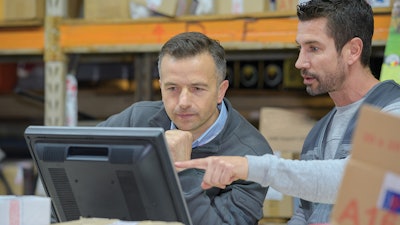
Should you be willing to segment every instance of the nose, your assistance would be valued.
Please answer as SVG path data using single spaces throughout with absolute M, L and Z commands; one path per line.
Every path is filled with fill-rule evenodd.
M 190 106 L 191 102 L 190 91 L 186 89 L 182 89 L 182 90 L 179 96 L 179 107 L 184 108 L 188 108 Z
M 299 51 L 298 58 L 296 61 L 295 66 L 298 70 L 299 69 L 309 68 L 310 64 L 309 60 L 306 55 L 306 54 L 301 51 Z

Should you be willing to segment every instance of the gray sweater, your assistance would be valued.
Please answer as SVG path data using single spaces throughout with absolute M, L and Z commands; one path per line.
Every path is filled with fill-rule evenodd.
M 310 202 L 334 204 L 346 164 L 350 156 L 343 158 L 334 157 L 344 135 L 344 128 L 346 128 L 353 117 L 365 100 L 365 98 L 359 101 L 347 106 L 335 108 L 336 112 L 326 139 L 326 145 L 324 151 L 324 156 L 319 160 L 287 160 L 267 155 L 260 157 L 247 156 L 249 163 L 249 171 L 248 180 L 258 182 L 265 186 L 270 186 L 279 191 L 285 194 L 301 198 Z M 398 85 L 394 84 L 394 94 L 389 97 L 380 93 L 388 93 L 387 87 L 392 81 L 385 81 L 373 88 L 368 95 L 374 92 L 379 88 L 378 92 L 374 93 L 378 101 L 383 98 L 389 99 L 391 101 L 382 107 L 382 111 L 393 114 L 400 115 L 400 107 L 399 90 Z M 302 208 L 298 208 L 289 224 L 307 224 Z M 386 87 L 381 88 L 383 83 Z M 347 148 L 351 149 L 351 144 Z M 380 105 L 380 103 L 375 104 Z

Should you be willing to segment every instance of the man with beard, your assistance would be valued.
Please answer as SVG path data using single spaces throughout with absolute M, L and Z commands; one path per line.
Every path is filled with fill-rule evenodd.
M 301 160 L 291 160 L 279 159 L 273 155 L 237 157 L 215 157 L 176 163 L 176 167 L 185 168 L 194 167 L 207 170 L 201 186 L 205 189 L 214 186 L 222 188 L 237 179 L 244 179 L 258 182 L 264 186 L 270 186 L 283 193 L 301 198 L 300 202 L 288 224 L 295 225 L 327 223 L 339 188 L 345 166 L 350 156 L 352 135 L 357 119 L 358 111 L 363 104 L 370 104 L 380 108 L 385 112 L 400 115 L 400 86 L 393 81 L 379 82 L 372 73 L 370 69 L 371 46 L 374 27 L 373 12 L 370 5 L 364 0 L 311 0 L 298 6 L 297 14 L 299 19 L 296 41 L 299 47 L 299 54 L 295 65 L 301 72 L 307 92 L 312 96 L 328 93 L 334 102 L 336 106 L 312 128 L 305 141 L 301 154 Z

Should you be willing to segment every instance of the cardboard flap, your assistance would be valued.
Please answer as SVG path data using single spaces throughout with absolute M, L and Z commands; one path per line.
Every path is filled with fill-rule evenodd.
M 400 121 L 400 117 L 379 111 L 379 109 L 366 105 L 361 108 L 358 124 L 356 126 L 353 138 L 353 148 L 351 157 L 346 168 L 336 203 L 333 210 L 330 224 L 335 225 L 376 225 L 381 224 L 394 225 L 400 224 Z
M 400 169 L 399 165 L 400 161 L 400 117 L 390 114 L 382 112 L 378 109 L 369 105 L 365 105 L 361 109 L 357 126 L 353 136 L 352 157 L 355 160 L 360 160 L 366 163 L 385 168 L 396 173 L 400 173 Z

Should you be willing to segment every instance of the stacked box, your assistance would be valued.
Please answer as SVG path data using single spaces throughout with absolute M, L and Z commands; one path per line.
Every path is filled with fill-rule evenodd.
M 84 18 L 87 19 L 130 19 L 129 0 L 111 0 L 113 1 L 107 0 L 85 0 L 84 3 Z
M 39 20 L 44 18 L 45 8 L 45 0 L 0 0 L 0 21 L 8 21 Z
M 266 12 L 270 10 L 270 0 L 253 0 L 249 1 L 241 0 L 225 0 L 223 1 L 217 1 L 215 2 L 216 14 L 240 14 L 255 13 L 259 13 Z

